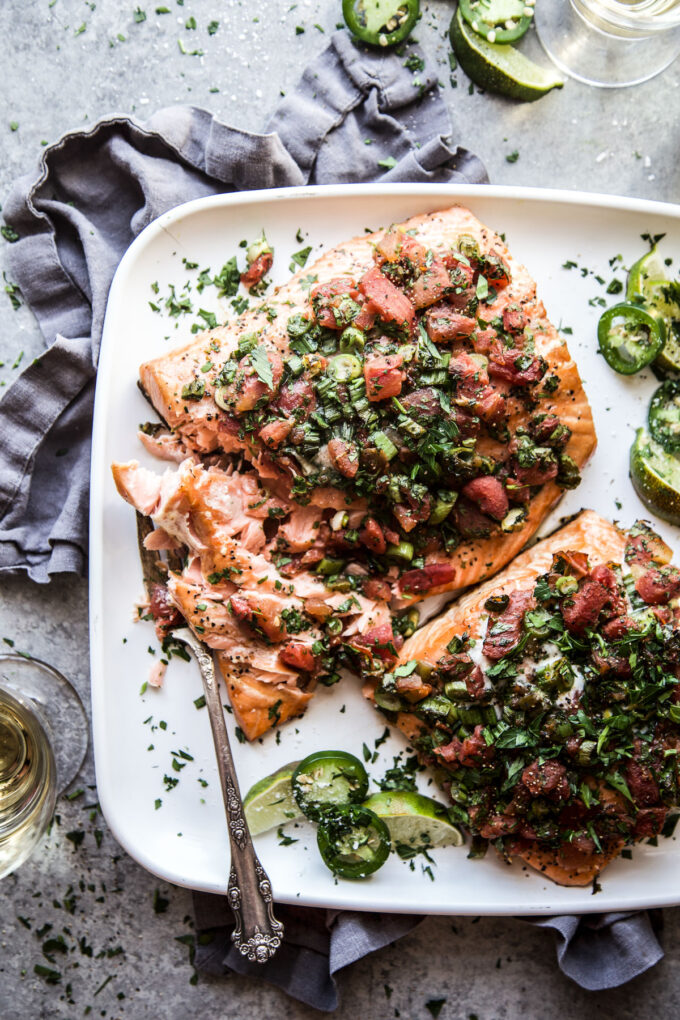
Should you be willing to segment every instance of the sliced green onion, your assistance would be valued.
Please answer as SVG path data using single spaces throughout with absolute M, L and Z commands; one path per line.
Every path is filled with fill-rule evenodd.
M 316 568 L 316 573 L 326 576 L 328 576 L 339 573 L 344 567 L 344 560 L 325 558 L 323 558 Z
M 370 442 L 386 457 L 388 461 L 394 458 L 398 454 L 398 449 L 385 433 L 381 431 L 377 431 L 372 434 L 370 438 Z
M 216 404 L 222 409 L 226 411 L 231 411 L 231 406 L 228 401 L 229 393 L 228 387 L 220 387 L 214 391 L 214 399 Z
M 352 354 L 344 353 L 336 356 L 331 359 L 328 365 L 328 371 L 337 382 L 347 382 L 361 376 L 362 372 L 362 365 L 360 360 Z
M 354 326 L 348 326 L 342 333 L 340 337 L 340 352 L 347 353 L 353 351 L 363 351 L 365 344 L 365 335 L 362 330 Z
M 414 554 L 414 547 L 410 542 L 404 541 L 400 541 L 397 545 L 388 545 L 386 552 L 386 556 L 391 559 L 406 561 L 411 561 Z
M 264 231 L 263 231 L 260 237 L 247 247 L 246 257 L 248 264 L 251 265 L 259 257 L 264 254 L 271 254 L 273 250 L 266 238 Z
M 508 511 L 501 523 L 502 530 L 507 533 L 521 530 L 527 518 L 527 511 L 522 507 L 515 507 Z
M 436 525 L 442 523 L 450 513 L 459 495 L 455 492 L 449 491 L 442 491 L 437 494 L 437 499 L 429 518 L 429 524 Z

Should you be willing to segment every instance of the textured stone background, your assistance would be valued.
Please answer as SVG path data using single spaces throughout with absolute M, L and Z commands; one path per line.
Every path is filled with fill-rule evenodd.
M 146 20 L 135 22 L 135 4 L 104 0 L 1 0 L 0 36 L 3 40 L 3 82 L 0 100 L 0 201 L 16 176 L 35 171 L 42 144 L 111 112 L 134 112 L 142 119 L 161 106 L 179 102 L 205 106 L 236 126 L 258 130 L 275 107 L 281 91 L 293 88 L 303 67 L 322 47 L 339 18 L 340 0 L 164 0 L 171 13 L 155 15 L 157 3 L 141 0 Z M 82 797 L 60 802 L 53 832 L 30 862 L 0 884 L 0 1017 L 4 1020 L 73 1017 L 179 1018 L 204 1013 L 226 1018 L 312 1017 L 320 1015 L 256 981 L 234 977 L 193 983 L 188 946 L 175 940 L 191 933 L 190 896 L 184 889 L 169 888 L 136 865 L 117 845 L 97 809 L 91 758 L 81 776 Z M 469 91 L 466 77 L 457 72 L 458 88 L 450 87 L 446 33 L 453 5 L 443 0 L 423 3 L 424 16 L 416 35 L 429 56 L 437 61 L 450 113 L 465 143 L 485 160 L 492 182 L 606 192 L 672 201 L 680 198 L 680 166 L 677 158 L 680 64 L 635 90 L 590 90 L 574 82 L 537 103 L 524 105 Z M 364 960 L 342 975 L 340 1018 L 428 1018 L 427 999 L 446 998 L 441 1020 L 594 1016 L 643 1019 L 674 1014 L 680 1005 L 680 912 L 665 911 L 665 962 L 619 992 L 590 994 L 575 987 L 557 971 L 551 936 L 506 919 L 432 919 L 400 943 Z M 87 581 L 63 578 L 44 589 L 18 578 L 0 582 L 0 635 L 67 672 L 85 697 L 88 687 Z M 27 309 L 13 311 L 8 297 L 0 291 L 0 386 L 12 382 L 21 351 L 24 364 L 43 346 Z M 44 939 L 62 934 L 68 950 L 49 961 L 41 953 Z M 61 982 L 51 985 L 33 971 L 36 963 L 62 972 Z M 84 832 L 79 848 L 66 834 Z M 510 164 L 505 157 L 517 149 L 519 160 Z M 207 33 L 211 21 L 220 22 L 214 35 Z

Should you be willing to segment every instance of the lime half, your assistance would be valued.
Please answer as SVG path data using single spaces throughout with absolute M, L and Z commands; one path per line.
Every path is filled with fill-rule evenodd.
M 676 525 L 680 525 L 680 459 L 668 452 L 658 443 L 650 437 L 644 429 L 639 428 L 630 453 L 630 472 L 633 485 L 640 498 L 650 510 L 660 517 Z
M 252 837 L 283 824 L 303 817 L 293 797 L 292 784 L 292 776 L 299 762 L 296 761 L 288 764 L 254 784 L 244 798 L 245 815 Z
M 459 828 L 450 822 L 446 806 L 430 798 L 415 792 L 384 791 L 372 795 L 365 801 L 363 806 L 368 808 L 383 819 L 389 829 L 393 848 L 404 858 L 423 850 L 450 845 L 459 846 L 463 844 L 464 838 Z
M 562 87 L 564 83 L 553 70 L 548 70 L 536 64 L 510 45 L 491 43 L 475 32 L 465 21 L 458 7 L 450 25 L 450 42 L 464 71 L 479 87 L 522 101 L 535 101 L 553 89 Z
M 668 280 L 664 264 L 655 247 L 635 262 L 628 273 L 626 295 L 628 301 L 644 305 L 648 312 L 658 318 L 664 320 L 666 327 L 666 340 L 663 348 L 655 360 L 655 365 L 664 370 L 680 372 L 680 283 Z

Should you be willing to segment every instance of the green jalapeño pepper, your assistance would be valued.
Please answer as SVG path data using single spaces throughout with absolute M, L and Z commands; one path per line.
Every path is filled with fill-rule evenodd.
M 529 28 L 533 14 L 526 14 L 532 8 L 523 0 L 459 0 L 459 9 L 464 19 L 474 31 L 492 43 L 511 43 L 521 38 Z
M 384 821 L 371 810 L 357 804 L 347 804 L 330 809 L 320 820 L 317 836 L 318 847 L 324 863 L 337 876 L 347 879 L 363 879 L 377 870 L 384 864 L 390 852 L 391 842 L 388 828 Z
M 343 16 L 346 24 L 350 31 L 357 39 L 370 45 L 385 47 L 394 45 L 404 40 L 411 32 L 420 14 L 419 0 L 343 0 Z
M 624 303 L 620 303 L 606 310 L 602 315 L 598 324 L 598 341 L 600 349 L 610 367 L 621 374 L 628 375 L 634 374 L 652 362 L 662 349 L 665 339 L 665 328 L 663 322 L 650 314 L 640 306 Z
M 680 380 L 666 380 L 656 391 L 651 400 L 648 416 L 649 427 L 652 437 L 668 451 L 677 452 L 680 448 Z
M 292 777 L 293 794 L 300 809 L 310 819 L 317 820 L 327 809 L 352 802 L 360 802 L 365 799 L 368 787 L 368 778 L 363 765 L 354 755 L 341 751 L 324 751 L 310 755 L 299 764 Z

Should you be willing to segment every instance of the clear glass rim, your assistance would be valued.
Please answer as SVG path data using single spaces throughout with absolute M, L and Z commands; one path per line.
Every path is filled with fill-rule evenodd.
M 594 18 L 601 26 L 609 25 L 618 29 L 631 32 L 650 33 L 663 32 L 676 27 L 680 27 L 680 3 L 676 3 L 672 9 L 654 14 L 645 14 L 643 10 L 649 8 L 651 0 L 640 0 L 636 3 L 627 5 L 636 14 L 626 13 L 625 6 L 616 0 L 595 0 L 595 7 L 589 7 L 581 0 L 569 0 L 576 11 L 590 24 Z
M 61 794 L 69 787 L 80 770 L 86 757 L 89 741 L 89 725 L 86 712 L 79 694 L 68 678 L 52 665 L 34 656 L 25 656 L 15 653 L 0 653 L 0 684 L 19 700 L 30 703 L 30 707 L 38 716 L 51 744 L 51 751 L 56 763 L 56 777 L 57 795 Z M 36 667 L 50 678 L 53 686 L 50 697 L 29 682 L 24 689 L 9 678 L 3 683 L 2 669 L 5 664 L 25 669 Z M 62 707 L 66 709 L 69 718 L 73 718 L 74 728 L 64 733 L 55 724 L 55 712 Z M 72 716 L 74 712 L 79 716 L 78 720 Z

